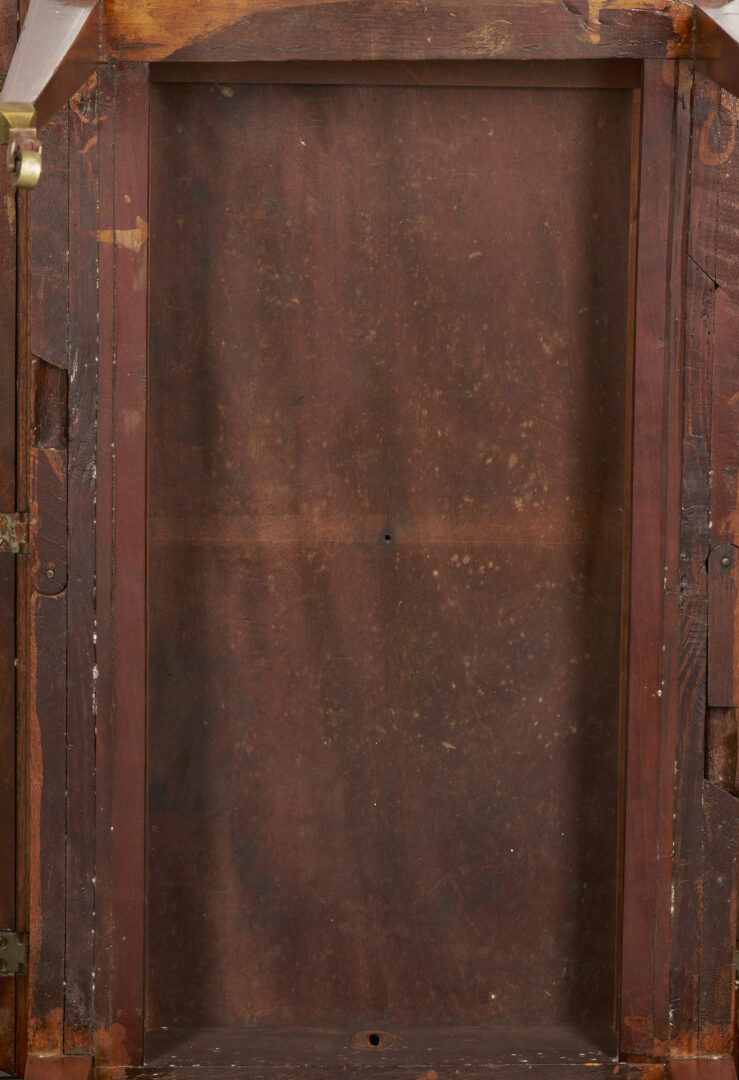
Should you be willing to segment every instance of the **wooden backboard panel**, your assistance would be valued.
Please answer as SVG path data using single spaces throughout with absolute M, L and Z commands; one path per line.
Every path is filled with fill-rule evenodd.
M 150 261 L 148 1027 L 151 1047 L 176 1046 L 181 1032 L 209 1028 L 339 1031 L 344 1046 L 356 1032 L 512 1024 L 571 1025 L 613 1050 L 618 867 L 621 604 L 624 519 L 631 92 L 611 89 L 183 84 L 153 86 Z

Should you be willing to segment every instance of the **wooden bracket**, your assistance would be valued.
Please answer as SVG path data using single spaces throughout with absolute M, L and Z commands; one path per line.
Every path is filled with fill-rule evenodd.
M 732 94 L 739 95 L 739 3 L 735 0 L 726 1 L 698 0 L 695 4 L 696 65 L 699 70 Z

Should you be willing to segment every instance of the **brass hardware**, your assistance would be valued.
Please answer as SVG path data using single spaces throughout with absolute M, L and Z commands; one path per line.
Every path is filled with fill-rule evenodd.
M 42 169 L 41 146 L 34 140 L 25 138 L 14 140 L 9 144 L 7 156 L 7 166 L 11 173 L 12 185 L 18 188 L 32 190 L 37 186 Z
M 36 187 L 42 171 L 42 152 L 35 126 L 35 110 L 32 105 L 25 103 L 0 102 L 0 143 L 8 144 L 7 161 L 13 185 L 19 188 L 32 189 Z
M 35 109 L 31 104 L 0 101 L 0 143 L 5 144 L 11 142 L 11 133 L 15 130 L 35 129 Z
M 5 553 L 16 554 L 28 552 L 28 522 L 26 514 L 12 513 L 0 513 L 0 554 Z
M 8 976 L 28 973 L 28 936 L 8 930 L 0 930 L 0 976 Z

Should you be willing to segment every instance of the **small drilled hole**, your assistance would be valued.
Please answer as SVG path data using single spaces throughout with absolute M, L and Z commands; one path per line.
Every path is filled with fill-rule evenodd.
M 370 1033 L 367 1037 L 368 1044 L 374 1047 L 379 1047 L 382 1042 L 382 1036 L 377 1033 Z
M 384 539 L 386 543 L 390 543 L 392 542 L 392 538 L 391 534 L 387 533 L 386 533 L 384 537 Z

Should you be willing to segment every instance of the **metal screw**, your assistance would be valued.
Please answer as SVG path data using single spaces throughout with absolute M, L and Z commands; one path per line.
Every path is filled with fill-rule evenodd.
M 0 959 L 0 973 L 6 972 L 8 969 L 8 961 L 4 959 Z
M 725 568 L 729 568 L 732 564 L 732 559 L 728 556 L 723 556 L 720 561 L 721 561 L 721 565 Z
M 55 570 L 51 567 L 49 567 L 46 571 L 46 577 L 49 579 L 53 579 L 55 576 Z
M 2 950 L 6 948 L 8 943 L 6 937 L 2 936 L 0 936 L 0 950 Z

